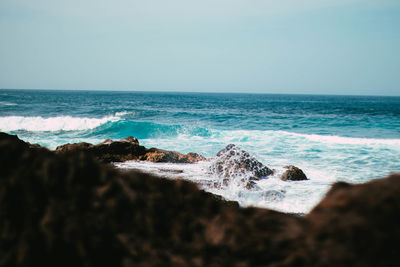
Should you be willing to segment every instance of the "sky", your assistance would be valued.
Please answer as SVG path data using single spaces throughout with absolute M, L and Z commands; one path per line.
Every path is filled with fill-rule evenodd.
M 400 96 L 400 0 L 204 0 L 200 1 L 182 0 L 67 0 L 0 0 L 0 88 L 159 91 L 278 93 L 376 95 L 391 95 Z

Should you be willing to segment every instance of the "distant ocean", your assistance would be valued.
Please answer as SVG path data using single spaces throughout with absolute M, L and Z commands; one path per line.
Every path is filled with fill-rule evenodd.
M 307 212 L 320 200 L 333 182 L 340 180 L 354 183 L 363 182 L 400 171 L 400 97 L 298 95 L 179 93 L 133 92 L 68 91 L 0 90 L 0 131 L 18 135 L 23 140 L 53 149 L 62 144 L 77 142 L 98 143 L 108 138 L 118 139 L 134 135 L 145 147 L 154 147 L 182 152 L 196 152 L 212 159 L 219 150 L 232 143 L 247 151 L 269 167 L 276 170 L 277 175 L 257 183 L 260 190 L 250 191 L 243 188 L 232 188 L 218 189 L 209 187 L 204 183 L 204 189 L 221 195 L 228 199 L 239 201 L 240 205 L 266 207 L 288 212 Z M 121 168 L 139 168 L 175 178 L 182 178 L 200 182 L 215 179 L 207 174 L 208 162 L 190 165 L 159 164 L 139 162 L 129 162 L 116 165 Z M 300 167 L 311 180 L 298 182 L 282 182 L 278 177 L 284 166 L 289 164 Z M 271 190 L 282 192 L 285 197 L 276 199 L 265 193 Z

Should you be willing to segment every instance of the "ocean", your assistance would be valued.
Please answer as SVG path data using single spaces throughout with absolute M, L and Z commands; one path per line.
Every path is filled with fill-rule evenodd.
M 114 164 L 119 168 L 137 168 L 174 179 L 181 178 L 197 182 L 204 190 L 221 195 L 226 199 L 238 201 L 240 205 L 270 208 L 280 211 L 306 213 L 318 203 L 334 181 L 358 183 L 382 177 L 394 172 L 400 172 L 400 97 L 251 94 L 204 93 L 126 92 L 84 91 L 5 90 L 0 90 L 0 131 L 17 135 L 23 140 L 53 149 L 62 144 L 78 142 L 98 143 L 108 138 L 115 140 L 134 135 L 144 146 L 178 151 L 183 153 L 196 152 L 211 160 L 194 164 L 175 164 L 140 162 L 127 162 Z M 208 183 L 218 178 L 210 174 L 208 167 L 217 153 L 228 144 L 234 144 L 248 152 L 276 172 L 272 177 L 256 182 L 258 190 L 249 190 L 243 187 L 233 187 L 215 188 Z M 295 182 L 284 182 L 279 179 L 286 165 L 295 165 L 303 170 L 310 180 Z M 270 192 L 280 192 L 278 197 Z

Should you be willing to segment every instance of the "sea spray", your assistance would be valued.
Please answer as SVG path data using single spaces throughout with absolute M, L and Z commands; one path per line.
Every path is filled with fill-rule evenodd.
M 137 137 L 143 146 L 178 151 L 182 153 L 195 152 L 214 159 L 218 152 L 229 144 L 233 144 L 247 151 L 259 161 L 275 170 L 275 174 L 254 184 L 262 189 L 256 192 L 241 188 L 220 188 L 211 186 L 216 180 L 208 171 L 210 162 L 196 164 L 159 167 L 145 163 L 130 162 L 123 165 L 146 169 L 164 176 L 187 179 L 197 183 L 207 190 L 239 202 L 243 206 L 271 207 L 279 210 L 298 212 L 308 211 L 324 194 L 331 183 L 339 180 L 355 183 L 368 181 L 400 170 L 400 97 L 367 97 L 345 96 L 218 94 L 174 93 L 54 91 L 20 90 L 0 90 L 0 131 L 18 135 L 22 139 L 31 143 L 38 143 L 51 149 L 66 143 L 88 142 L 95 144 L 110 138 L 116 140 L 130 136 Z M 282 182 L 280 176 L 285 165 L 295 165 L 305 172 L 309 180 L 300 182 Z

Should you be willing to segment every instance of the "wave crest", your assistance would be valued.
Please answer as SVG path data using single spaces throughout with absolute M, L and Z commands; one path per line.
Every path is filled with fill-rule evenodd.
M 310 141 L 321 143 L 337 144 L 356 145 L 372 145 L 376 144 L 391 145 L 400 145 L 400 139 L 387 139 L 365 138 L 349 137 L 330 135 L 307 134 L 302 134 L 290 132 L 282 131 L 277 131 L 282 134 L 286 135 L 299 137 L 304 138 Z
M 93 129 L 101 125 L 111 121 L 117 121 L 120 117 L 111 116 L 100 118 L 85 118 L 66 116 L 61 116 L 45 118 L 38 116 L 27 117 L 21 116 L 7 116 L 5 117 L 0 117 L 0 131 L 11 131 L 24 130 L 33 132 L 54 131 L 63 131 L 86 130 Z

